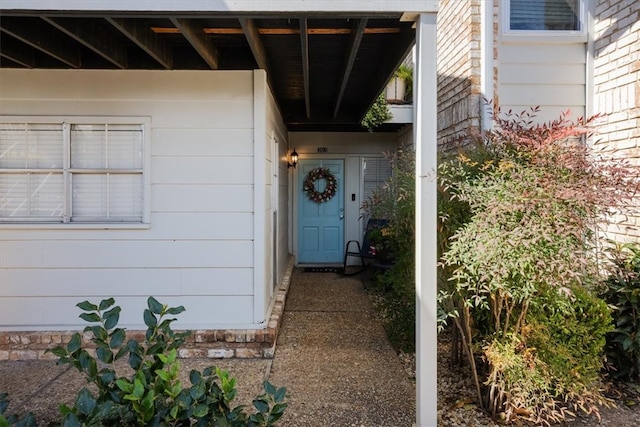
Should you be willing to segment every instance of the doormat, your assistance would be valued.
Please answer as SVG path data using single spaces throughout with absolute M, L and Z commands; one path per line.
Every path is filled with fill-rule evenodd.
M 343 272 L 343 268 L 341 267 L 304 267 L 304 272 L 323 273 L 341 273 Z

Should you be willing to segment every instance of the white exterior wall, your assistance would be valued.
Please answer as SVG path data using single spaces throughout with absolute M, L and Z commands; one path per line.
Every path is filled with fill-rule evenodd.
M 561 112 L 571 110 L 571 120 L 585 115 L 587 98 L 587 34 L 579 35 L 565 35 L 551 31 L 525 34 L 505 33 L 507 18 L 503 9 L 504 3 L 500 1 L 494 17 L 497 24 L 494 28 L 494 33 L 496 50 L 493 56 L 495 79 L 497 83 L 494 99 L 504 113 L 511 109 L 515 114 L 539 105 L 540 111 L 537 115 L 536 122 L 545 122 L 558 118 Z M 491 61 L 490 56 L 485 56 L 486 60 Z
M 569 109 L 573 119 L 585 115 L 586 91 L 586 43 L 546 43 L 542 40 L 527 42 L 513 42 L 501 40 L 498 57 L 498 87 L 497 98 L 503 112 L 510 110 L 517 113 L 539 105 L 541 110 L 537 116 L 538 120 L 545 122 L 559 117 L 560 113 Z
M 262 248 L 263 252 L 256 255 L 264 259 L 263 277 L 261 283 L 263 288 L 259 291 L 264 293 L 264 304 L 255 306 L 256 316 L 256 321 L 260 322 L 259 316 L 270 311 L 270 305 L 273 301 L 274 289 L 282 278 L 285 271 L 289 253 L 288 244 L 288 209 L 289 199 L 288 194 L 287 130 L 282 120 L 281 115 L 274 97 L 266 85 L 266 74 L 262 71 L 256 71 L 255 91 L 264 91 L 265 104 L 263 109 L 256 103 L 256 112 L 261 118 L 256 117 L 256 133 L 261 132 L 259 124 L 264 118 L 264 138 L 261 142 L 256 138 L 257 144 L 261 144 L 265 150 L 263 175 L 265 180 L 264 192 L 265 212 L 264 216 L 265 232 Z
M 0 73 L 0 114 L 28 116 L 149 116 L 151 124 L 151 164 L 146 171 L 151 178 L 150 225 L 134 229 L 84 229 L 76 225 L 24 226 L 0 225 L 0 329 L 9 330 L 75 329 L 84 326 L 75 304 L 85 299 L 94 301 L 113 296 L 122 307 L 121 324 L 129 328 L 143 328 L 142 311 L 150 294 L 169 305 L 184 305 L 186 309 L 175 326 L 181 328 L 249 328 L 264 320 L 265 294 L 260 278 L 265 274 L 254 274 L 254 243 L 262 245 L 265 236 L 256 234 L 254 181 L 254 105 L 267 105 L 266 99 L 254 100 L 254 75 L 253 71 L 118 71 L 16 70 L 2 69 Z M 277 117 L 272 117 L 268 128 L 281 128 Z M 263 119 L 262 135 L 268 130 Z M 255 80 L 266 80 L 257 73 Z
M 344 190 L 345 206 L 345 243 L 350 240 L 362 241 L 362 233 L 363 227 L 360 208 L 363 202 L 362 173 L 363 157 L 383 156 L 385 152 L 395 152 L 397 144 L 397 135 L 386 133 L 330 133 L 310 132 L 308 133 L 289 133 L 289 146 L 294 147 L 300 159 L 316 158 L 339 159 L 345 159 L 345 185 Z M 297 253 L 297 217 L 293 217 L 292 221 L 294 253 Z M 293 184 L 292 187 L 294 212 L 297 212 L 297 196 L 298 190 Z M 327 152 L 319 154 L 318 147 L 325 147 Z M 293 183 L 297 182 L 297 168 L 293 175 Z M 355 201 L 351 201 L 351 193 L 356 195 Z

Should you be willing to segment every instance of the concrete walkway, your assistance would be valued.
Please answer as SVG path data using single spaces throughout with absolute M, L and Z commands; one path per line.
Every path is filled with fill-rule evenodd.
M 355 426 L 380 427 L 396 427 L 411 426 L 415 419 L 415 389 L 387 340 L 358 276 L 345 277 L 332 273 L 306 273 L 297 268 L 293 274 L 274 359 L 186 359 L 181 361 L 185 384 L 189 371 L 215 365 L 228 370 L 238 381 L 238 403 L 250 404 L 252 398 L 262 391 L 262 382 L 267 379 L 277 386 L 285 386 L 290 394 L 289 407 L 279 424 L 283 427 Z M 54 361 L 0 361 L 0 392 L 9 392 L 11 404 L 8 413 L 30 411 L 34 412 L 42 425 L 57 418 L 57 408 L 60 403 L 71 403 L 77 391 L 85 385 L 84 379 L 73 369 L 66 366 L 56 366 Z

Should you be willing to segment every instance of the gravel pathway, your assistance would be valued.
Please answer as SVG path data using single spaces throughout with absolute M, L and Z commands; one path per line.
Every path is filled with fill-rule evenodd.
M 334 274 L 296 272 L 293 277 L 285 311 L 284 319 L 270 376 L 272 382 L 285 385 L 291 394 L 290 405 L 279 425 L 283 427 L 355 426 L 386 427 L 411 426 L 415 419 L 415 388 L 386 338 L 385 333 L 359 280 Z

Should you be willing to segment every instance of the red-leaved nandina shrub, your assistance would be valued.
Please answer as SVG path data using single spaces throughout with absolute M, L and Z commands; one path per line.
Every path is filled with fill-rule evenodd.
M 609 316 L 587 331 L 593 339 L 588 342 L 579 342 L 560 332 L 577 324 L 550 326 L 538 317 L 549 315 L 538 307 L 544 303 L 553 311 L 566 314 L 555 318 L 579 323 L 584 316 L 602 316 L 604 305 L 596 298 L 582 296 L 580 308 L 576 304 L 576 293 L 592 295 L 592 285 L 601 280 L 603 258 L 600 228 L 608 224 L 617 213 L 632 214 L 633 199 L 640 189 L 638 169 L 624 161 L 593 152 L 586 142 L 598 117 L 570 121 L 567 113 L 546 124 L 534 124 L 535 108 L 519 114 L 494 115 L 494 129 L 481 134 L 473 135 L 457 156 L 441 161 L 439 168 L 440 201 L 441 303 L 443 312 L 452 313 L 475 378 L 479 402 L 493 413 L 510 419 L 518 417 L 537 422 L 553 422 L 570 417 L 575 409 L 597 413 L 597 405 L 607 402 L 593 385 L 610 320 Z M 552 342 L 557 346 L 567 346 L 566 354 L 595 360 L 576 360 L 573 375 L 567 375 L 566 366 L 550 355 L 558 353 L 529 345 L 533 335 L 538 343 Z M 523 365 L 531 367 L 537 375 L 515 375 Z M 537 391 L 544 397 L 541 401 L 529 399 Z

